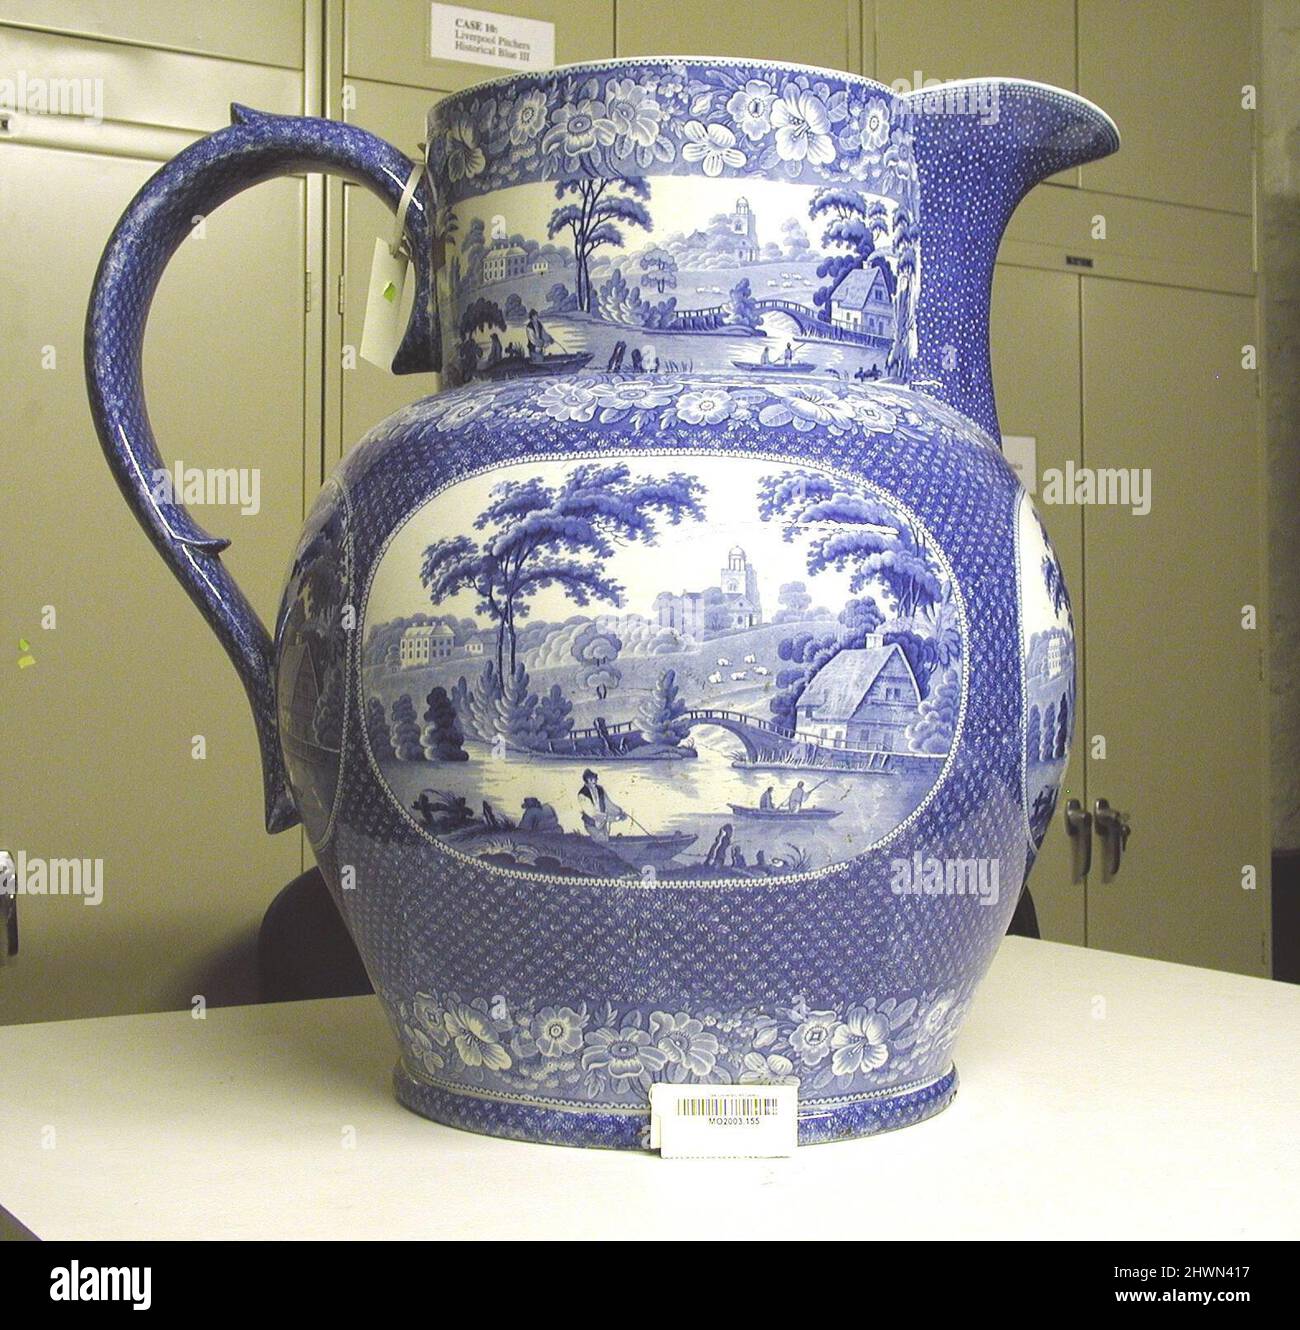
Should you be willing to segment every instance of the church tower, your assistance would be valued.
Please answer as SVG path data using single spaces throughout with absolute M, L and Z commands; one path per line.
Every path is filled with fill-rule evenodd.
M 721 589 L 724 594 L 743 596 L 752 610 L 754 626 L 761 622 L 761 608 L 756 570 L 749 562 L 743 548 L 738 545 L 729 549 L 726 566 L 721 572 L 720 579 Z
M 740 195 L 735 205 L 732 218 L 731 228 L 736 237 L 736 255 L 738 260 L 745 263 L 757 261 L 759 254 L 756 236 L 756 218 L 746 197 Z

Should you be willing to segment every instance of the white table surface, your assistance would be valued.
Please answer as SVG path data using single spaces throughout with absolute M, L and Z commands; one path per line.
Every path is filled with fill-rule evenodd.
M 339 1238 L 884 1237 L 1300 1237 L 1300 987 L 1012 937 L 1005 942 L 957 1045 L 960 1090 L 952 1107 L 928 1122 L 879 1137 L 801 1149 L 791 1160 L 665 1161 L 655 1155 L 539 1146 L 480 1137 L 427 1122 L 396 1105 L 388 1085 L 396 1047 L 375 998 L 358 998 L 212 1010 L 203 1022 L 179 1012 L 0 1028 L 0 1207 L 42 1238 Z

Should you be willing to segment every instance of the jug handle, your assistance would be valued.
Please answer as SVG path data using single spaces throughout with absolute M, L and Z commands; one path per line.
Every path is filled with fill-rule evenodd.
M 433 301 L 432 248 L 434 201 L 426 171 L 411 192 L 416 164 L 384 140 L 360 128 L 325 119 L 274 115 L 233 105 L 232 124 L 191 145 L 164 166 L 143 186 L 113 231 L 96 274 L 86 322 L 85 364 L 91 411 L 102 448 L 125 499 L 157 549 L 217 635 L 238 672 L 252 708 L 261 755 L 267 831 L 281 831 L 297 824 L 278 736 L 273 645 L 265 627 L 219 558 L 230 541 L 208 534 L 164 486 L 154 481 L 165 473 L 144 400 L 142 370 L 144 336 L 151 302 L 166 264 L 200 218 L 249 187 L 279 175 L 327 171 L 368 187 L 397 212 L 405 197 L 404 241 L 416 267 L 415 299 L 408 325 L 391 367 L 394 373 L 432 372 L 440 369 L 440 346 Z

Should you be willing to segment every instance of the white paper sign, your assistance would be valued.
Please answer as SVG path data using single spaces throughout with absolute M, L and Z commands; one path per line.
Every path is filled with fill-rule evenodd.
M 1002 435 L 1002 449 L 1004 456 L 1017 475 L 1025 489 L 1031 494 L 1037 493 L 1036 436 L 1012 436 Z
M 554 64 L 555 42 L 555 23 L 434 2 L 431 6 L 430 52 L 432 58 L 487 65 L 501 68 L 539 70 L 551 68 Z
M 385 370 L 389 370 L 404 332 L 403 294 L 408 267 L 408 261 L 404 252 L 393 255 L 386 240 L 376 238 L 359 352 L 361 358 Z
M 663 1158 L 787 1157 L 793 1155 L 797 1146 L 797 1087 L 790 1085 L 685 1085 L 657 1082 L 650 1087 L 650 1148 L 659 1149 Z

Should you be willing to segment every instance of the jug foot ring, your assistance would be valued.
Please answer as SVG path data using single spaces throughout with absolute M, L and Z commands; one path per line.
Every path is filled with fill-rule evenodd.
M 400 1062 L 393 1073 L 397 1099 L 410 1110 L 442 1124 L 477 1133 L 532 1142 L 593 1148 L 648 1149 L 649 1114 L 644 1108 L 574 1104 L 562 1106 L 502 1098 L 472 1088 L 452 1090 L 415 1078 Z M 800 1146 L 873 1135 L 918 1123 L 944 1110 L 957 1094 L 957 1069 L 951 1064 L 945 1073 L 931 1081 L 902 1088 L 899 1092 L 854 1099 L 800 1102 L 799 1141 Z

